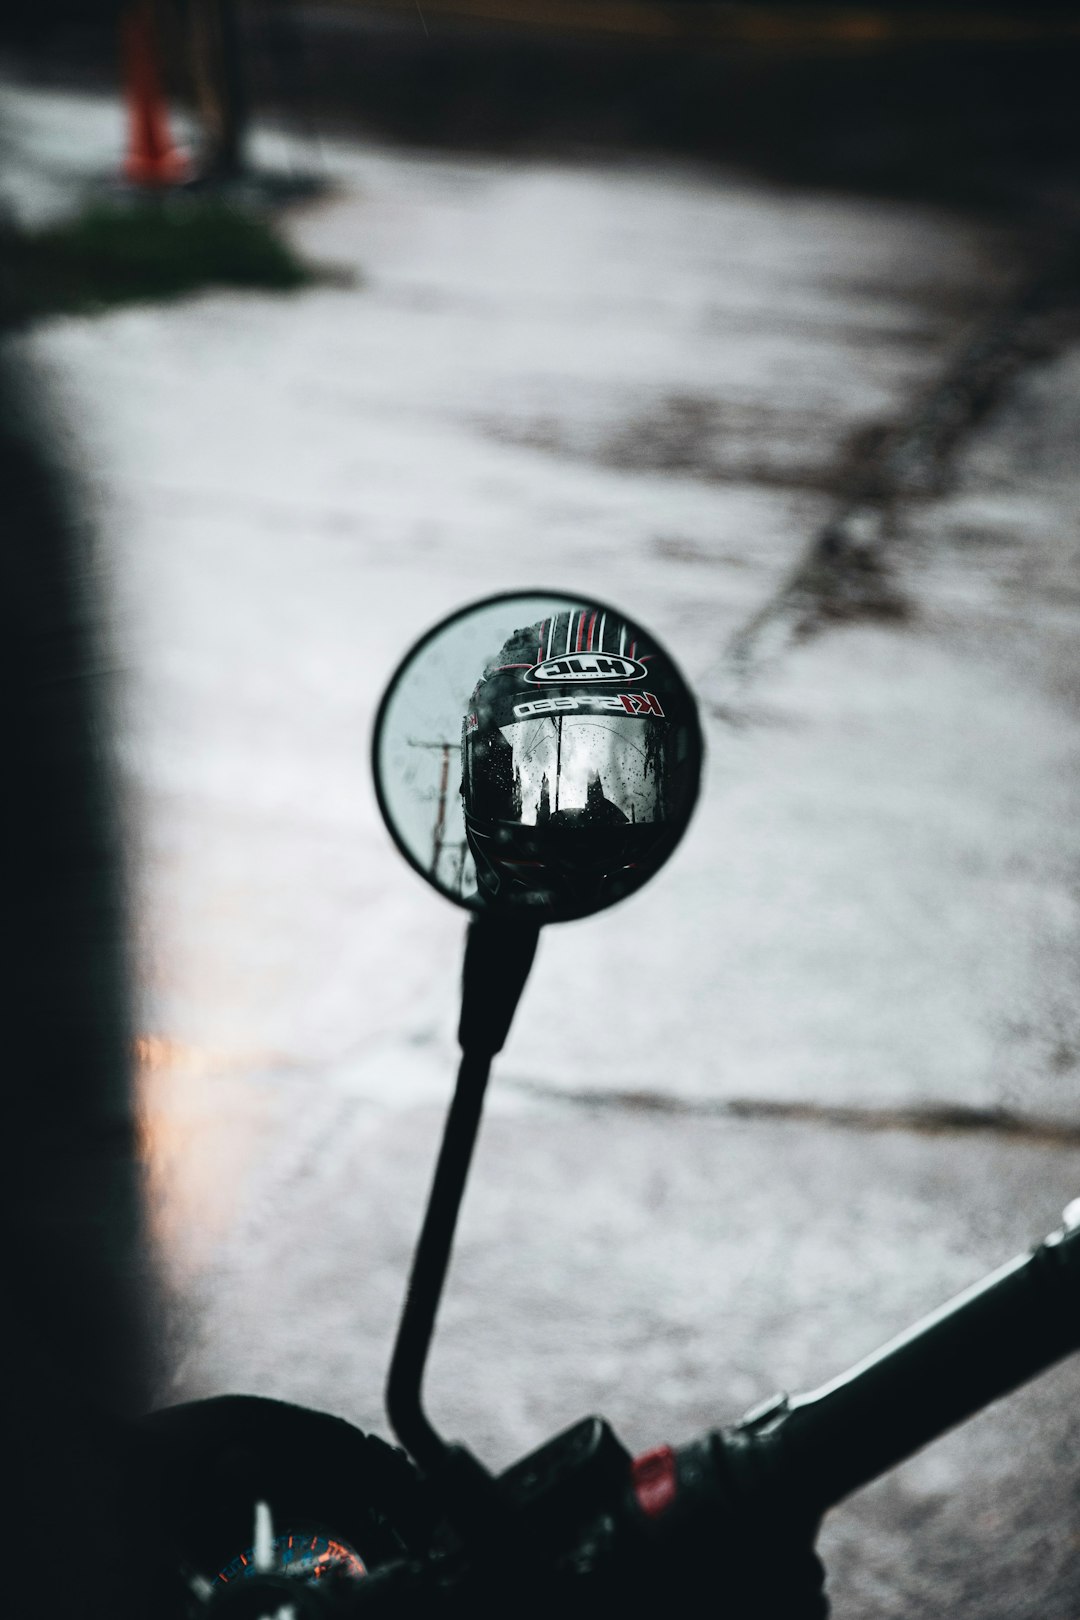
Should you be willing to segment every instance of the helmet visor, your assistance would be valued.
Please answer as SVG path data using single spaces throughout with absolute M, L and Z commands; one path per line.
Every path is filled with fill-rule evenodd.
M 466 741 L 466 800 L 473 813 L 488 819 L 530 826 L 616 827 L 665 821 L 664 756 L 667 723 L 653 719 L 603 713 L 586 715 L 554 714 L 520 720 L 483 736 L 473 733 Z

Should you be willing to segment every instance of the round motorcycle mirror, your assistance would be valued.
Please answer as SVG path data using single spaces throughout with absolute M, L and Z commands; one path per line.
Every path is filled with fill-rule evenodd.
M 404 658 L 382 700 L 375 727 L 373 754 L 377 795 L 388 828 L 408 862 L 444 896 L 475 912 L 537 922 L 568 920 L 599 910 L 639 889 L 670 856 L 687 825 L 697 796 L 703 751 L 696 702 L 671 656 L 648 631 L 611 606 L 591 599 L 537 592 L 495 596 L 467 606 L 431 629 Z

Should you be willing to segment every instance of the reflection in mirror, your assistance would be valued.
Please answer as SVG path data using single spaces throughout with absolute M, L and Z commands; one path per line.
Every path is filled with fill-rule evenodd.
M 443 894 L 464 906 L 547 921 L 578 917 L 605 906 L 640 887 L 670 854 L 685 828 L 697 795 L 701 761 L 701 734 L 693 696 L 669 656 L 647 632 L 607 605 L 565 596 L 537 593 L 490 598 L 463 610 L 433 629 L 405 658 L 383 700 L 375 727 L 374 760 L 379 803 L 392 834 L 409 861 Z

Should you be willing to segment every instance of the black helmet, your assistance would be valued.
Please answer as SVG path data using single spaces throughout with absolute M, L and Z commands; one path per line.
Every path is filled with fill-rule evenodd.
M 462 732 L 462 796 L 466 836 L 475 861 L 479 893 L 487 904 L 533 907 L 559 917 L 578 915 L 613 901 L 642 884 L 670 853 L 684 827 L 696 794 L 701 738 L 693 699 L 672 661 L 628 623 L 599 608 L 580 607 L 514 632 L 487 666 L 471 697 Z

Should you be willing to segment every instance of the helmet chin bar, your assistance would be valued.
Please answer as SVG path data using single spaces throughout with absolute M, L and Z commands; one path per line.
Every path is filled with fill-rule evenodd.
M 470 923 L 466 942 L 459 1035 L 462 1057 L 414 1259 L 388 1375 L 385 1408 L 394 1433 L 443 1498 L 447 1516 L 464 1534 L 486 1522 L 489 1532 L 494 1486 L 490 1475 L 465 1448 L 445 1442 L 428 1419 L 422 1404 L 423 1376 L 449 1262 L 461 1202 L 478 1131 L 492 1058 L 502 1049 L 536 952 L 540 923 L 479 912 Z
M 536 915 L 538 920 L 567 920 L 593 913 L 636 889 L 667 856 L 675 838 L 664 824 L 625 825 L 611 829 L 597 825 L 582 814 L 579 826 L 573 822 L 577 812 L 568 812 L 564 823 L 538 827 L 502 822 L 482 826 L 466 811 L 464 815 L 466 834 L 475 865 L 478 889 L 493 909 Z

